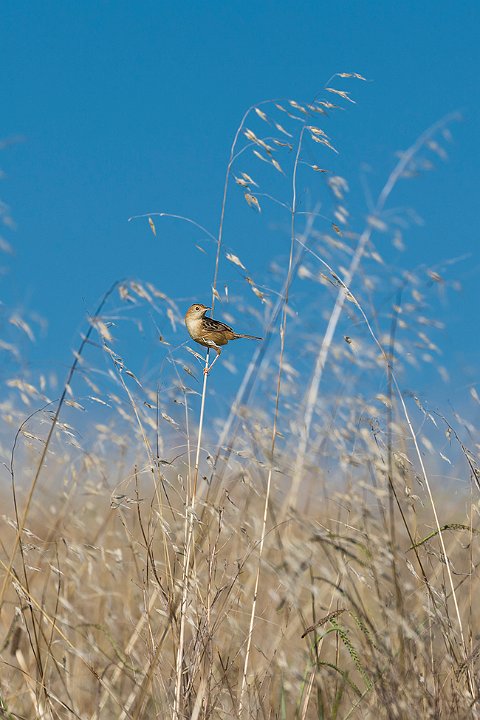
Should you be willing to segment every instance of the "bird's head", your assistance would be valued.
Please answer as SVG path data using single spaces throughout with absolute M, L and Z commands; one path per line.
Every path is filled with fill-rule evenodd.
M 186 317 L 193 319 L 198 319 L 204 317 L 205 313 L 211 308 L 208 306 L 206 306 L 200 303 L 193 303 L 189 308 L 186 313 Z

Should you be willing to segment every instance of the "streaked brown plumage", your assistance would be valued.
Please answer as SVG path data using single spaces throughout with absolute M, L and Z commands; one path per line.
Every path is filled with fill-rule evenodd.
M 194 303 L 187 311 L 185 317 L 185 324 L 190 335 L 194 341 L 206 347 L 216 350 L 217 356 L 206 372 L 210 370 L 220 355 L 221 351 L 220 347 L 227 344 L 231 340 L 242 338 L 258 340 L 262 340 L 262 338 L 252 335 L 236 333 L 231 327 L 217 320 L 205 316 L 205 314 L 210 308 L 200 303 Z

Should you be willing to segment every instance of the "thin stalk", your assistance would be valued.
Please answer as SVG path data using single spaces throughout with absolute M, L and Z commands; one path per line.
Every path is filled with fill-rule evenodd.
M 451 563 L 447 553 L 431 487 L 417 439 L 406 404 L 388 355 L 376 335 L 363 308 L 345 282 L 339 279 L 340 284 L 346 296 L 347 292 L 362 316 L 372 339 L 379 349 L 384 359 L 401 405 L 404 416 L 415 448 L 415 452 L 420 466 L 422 475 L 434 517 L 435 523 L 446 568 L 457 620 L 467 672 L 468 687 L 473 699 L 476 697 L 475 686 L 468 660 L 468 653 L 463 628 L 451 567 Z M 333 273 L 332 268 L 317 255 L 313 251 L 309 250 L 329 271 Z
M 292 280 L 293 259 L 295 244 L 295 222 L 297 203 L 297 173 L 300 155 L 306 124 L 304 123 L 300 133 L 292 176 L 291 234 L 288 270 L 285 286 L 282 320 L 280 330 L 280 353 L 275 402 L 270 453 L 270 465 L 267 478 L 267 483 L 263 513 L 261 536 L 259 547 L 258 561 L 253 596 L 247 640 L 238 710 L 238 717 L 241 718 L 243 713 L 248 670 L 258 594 L 259 583 L 270 498 L 274 456 L 276 441 L 284 355 L 287 318 L 287 310 L 289 299 L 289 293 Z
M 185 547 L 182 574 L 182 597 L 180 607 L 180 631 L 176 662 L 176 675 L 175 694 L 173 712 L 173 720 L 179 720 L 181 711 L 182 699 L 182 671 L 184 655 L 186 617 L 189 592 L 189 576 L 193 547 L 195 508 L 197 492 L 201 445 L 202 440 L 208 373 L 210 348 L 207 348 L 205 360 L 204 377 L 202 392 L 197 444 L 191 498 L 187 498 L 185 522 Z M 220 216 L 213 280 L 211 309 L 214 309 L 220 257 L 222 243 L 227 197 L 231 168 L 235 158 L 236 144 L 247 117 L 255 105 L 246 111 L 236 132 L 233 140 L 226 172 Z M 187 218 L 180 217 L 198 227 L 202 227 Z
M 224 467 L 231 453 L 238 426 L 238 410 L 243 403 L 247 403 L 252 392 L 265 354 L 281 311 L 284 300 L 288 278 L 286 278 L 282 289 L 275 306 L 272 311 L 266 326 L 264 341 L 257 348 L 251 362 L 248 366 L 231 407 L 226 421 L 223 425 L 221 434 L 218 441 L 216 454 L 214 459 L 210 477 L 209 492 L 213 486 L 213 479 L 216 473 L 217 481 L 221 481 L 222 473 L 217 473 L 217 467 L 222 451 L 226 450 L 226 455 L 222 456 Z M 306 227 L 303 236 L 306 243 L 312 230 L 316 214 L 316 212 L 308 214 Z M 302 244 L 294 256 L 292 272 L 294 274 L 304 255 L 306 245 Z M 214 505 L 218 500 L 213 500 Z
M 7 585 L 9 581 L 14 561 L 25 526 L 33 497 L 47 454 L 66 396 L 70 388 L 70 384 L 74 375 L 84 349 L 88 343 L 95 324 L 91 322 L 87 332 L 81 342 L 78 350 L 75 354 L 75 359 L 69 370 L 66 381 L 48 432 L 36 471 L 28 492 L 26 503 L 19 523 L 17 523 L 17 531 L 13 547 L 0 592 L 0 613 L 2 608 Z M 112 293 L 121 281 L 116 280 L 111 286 L 104 295 L 95 312 L 93 317 L 99 316 L 105 304 Z
M 180 606 L 180 633 L 176 661 L 176 674 L 175 697 L 173 712 L 174 720 L 180 717 L 182 689 L 182 670 L 184 653 L 186 617 L 189 592 L 189 576 L 193 542 L 195 508 L 199 463 L 204 414 L 207 380 L 208 376 L 205 372 L 204 377 L 199 423 L 198 438 L 191 498 L 187 499 L 185 520 L 186 524 L 185 550 L 182 574 L 182 594 Z M 206 367 L 208 367 L 208 351 L 207 349 Z
M 283 507 L 283 514 L 287 511 L 289 506 L 295 506 L 299 488 L 303 478 L 303 472 L 307 448 L 310 436 L 311 426 L 316 405 L 320 386 L 327 359 L 346 298 L 344 290 L 341 286 L 338 292 L 335 304 L 319 349 L 309 385 L 304 397 L 304 420 L 301 425 L 300 438 L 294 466 L 293 477 L 289 493 Z M 398 162 L 388 178 L 378 197 L 373 215 L 380 216 L 392 191 L 413 158 L 424 144 L 441 128 L 459 117 L 457 113 L 451 113 L 434 124 L 424 131 L 406 152 L 402 154 Z M 353 278 L 357 271 L 372 233 L 372 227 L 368 224 L 362 233 L 353 257 L 344 279 L 345 286 L 350 286 Z

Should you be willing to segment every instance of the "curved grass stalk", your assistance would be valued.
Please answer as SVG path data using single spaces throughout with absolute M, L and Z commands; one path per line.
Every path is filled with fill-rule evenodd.
M 448 556 L 429 478 L 425 467 L 415 431 L 402 393 L 388 355 L 374 331 L 363 308 L 345 282 L 340 279 L 326 262 L 310 249 L 307 250 L 338 279 L 343 293 L 351 299 L 361 314 L 366 325 L 369 333 L 384 359 L 401 405 L 404 416 L 415 448 L 415 452 L 421 469 L 422 476 L 434 517 L 435 525 L 447 571 L 448 578 L 456 615 L 467 672 L 468 687 L 473 699 L 476 697 L 474 681 L 468 659 L 469 655 L 466 643 L 451 567 L 451 563 Z
M 94 326 L 91 322 L 89 327 L 79 346 L 78 350 L 75 354 L 75 358 L 68 373 L 67 378 L 48 432 L 35 474 L 29 488 L 25 505 L 20 521 L 17 525 L 17 530 L 7 569 L 0 592 L 0 611 L 2 607 L 7 586 L 9 581 L 15 558 L 26 523 L 33 497 L 34 492 L 38 483 L 47 454 L 53 435 L 56 426 L 74 375 L 85 347 L 88 343 Z M 94 317 L 100 315 L 108 299 L 115 289 L 122 281 L 117 279 L 111 286 L 104 295 L 99 304 L 93 316 Z
M 213 478 L 217 470 L 217 466 L 222 450 L 227 447 L 227 461 L 238 429 L 233 423 L 238 423 L 238 411 L 243 402 L 247 403 L 252 391 L 263 359 L 271 339 L 275 325 L 281 312 L 286 290 L 286 279 L 266 326 L 264 341 L 256 349 L 253 357 L 247 368 L 232 404 L 226 421 L 223 425 L 221 434 L 218 440 L 217 449 L 212 468 L 209 487 L 209 493 L 213 486 Z M 302 235 L 307 242 L 317 215 L 314 211 L 308 215 L 306 227 Z M 304 244 L 295 255 L 293 261 L 292 273 L 294 273 L 304 255 Z M 219 485 L 222 476 L 221 472 L 216 477 Z M 211 501 L 215 504 L 218 500 L 218 496 Z
M 250 654 L 257 600 L 260 573 L 270 498 L 274 454 L 276 442 L 279 406 L 285 344 L 287 309 L 289 298 L 289 293 L 292 277 L 294 248 L 296 240 L 295 227 L 297 208 L 297 175 L 303 138 L 306 128 L 307 118 L 305 118 L 300 133 L 292 176 L 291 232 L 291 238 L 288 269 L 284 295 L 282 321 L 280 328 L 280 353 L 272 433 L 270 466 L 267 478 L 267 485 L 265 498 L 259 554 L 247 640 L 238 711 L 238 718 L 242 717 L 244 705 L 244 698 L 246 689 L 249 658 Z
M 188 217 L 177 214 L 170 213 L 164 212 L 153 212 L 151 213 L 145 213 L 140 215 L 136 215 L 128 218 L 128 222 L 137 219 L 153 217 L 155 216 L 181 220 L 188 223 L 193 225 L 204 232 L 211 239 L 216 242 L 215 236 L 211 233 L 203 226 L 199 223 Z
M 315 407 L 317 402 L 320 385 L 328 356 L 345 301 L 345 292 L 342 286 L 338 292 L 335 304 L 319 349 L 314 369 L 312 373 L 309 385 L 304 397 L 304 420 L 301 426 L 300 440 L 295 460 L 292 483 L 282 510 L 282 515 L 287 511 L 289 506 L 295 507 L 301 482 L 302 482 L 305 459 Z M 400 178 L 416 154 L 436 132 L 454 120 L 459 118 L 458 113 L 451 113 L 435 123 L 422 133 L 406 152 L 402 154 L 398 162 L 388 178 L 378 197 L 373 214 L 377 216 L 381 214 L 388 198 Z M 345 287 L 350 286 L 353 278 L 357 271 L 372 233 L 372 227 L 367 225 L 360 237 L 356 250 L 344 279 Z

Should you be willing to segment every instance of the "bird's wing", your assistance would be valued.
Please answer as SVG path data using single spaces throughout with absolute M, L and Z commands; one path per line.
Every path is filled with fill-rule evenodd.
M 212 318 L 204 317 L 203 319 L 204 327 L 209 331 L 216 332 L 221 331 L 219 332 L 227 331 L 234 332 L 232 328 L 224 323 Z

